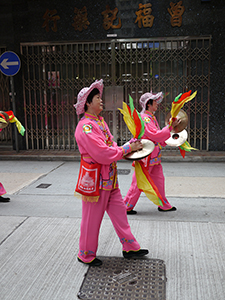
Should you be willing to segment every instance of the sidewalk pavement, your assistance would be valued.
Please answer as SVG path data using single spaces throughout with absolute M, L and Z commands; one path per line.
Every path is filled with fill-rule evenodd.
M 10 150 L 6 147 L 7 148 L 0 148 L 0 160 L 34 160 L 43 161 L 41 160 L 48 161 L 80 161 L 80 155 L 78 151 L 70 150 L 60 150 L 62 151 L 54 150 L 21 150 L 17 152 L 14 150 Z M 185 158 L 183 158 L 178 150 L 172 150 L 174 151 L 166 150 L 162 150 L 162 161 L 165 162 L 225 162 L 225 151 L 198 151 L 200 150 L 190 152 L 186 152 Z
M 70 300 L 77 299 L 77 295 L 88 267 L 79 263 L 76 258 L 79 241 L 79 229 L 81 218 L 81 201 L 73 196 L 79 169 L 79 161 L 63 160 L 43 160 L 31 161 L 20 158 L 11 160 L 3 160 L 1 155 L 0 168 L 0 180 L 7 190 L 7 194 L 12 200 L 8 203 L 0 203 L 0 287 L 2 300 L 40 299 L 51 300 Z M 223 300 L 225 293 L 224 279 L 225 279 L 224 255 L 225 241 L 224 233 L 225 227 L 225 163 L 221 161 L 216 162 L 184 161 L 175 163 L 164 161 L 163 165 L 166 181 L 166 189 L 168 197 L 171 203 L 179 209 L 175 212 L 162 213 L 157 211 L 157 207 L 153 204 L 142 194 L 136 208 L 139 214 L 127 216 L 133 233 L 142 247 L 149 249 L 149 258 L 161 259 L 165 262 L 167 282 L 166 288 L 167 300 Z M 102 223 L 99 240 L 98 256 L 111 256 L 122 257 L 121 245 L 110 220 L 106 214 Z M 118 162 L 119 180 L 122 196 L 126 194 L 131 182 L 131 162 L 127 161 Z

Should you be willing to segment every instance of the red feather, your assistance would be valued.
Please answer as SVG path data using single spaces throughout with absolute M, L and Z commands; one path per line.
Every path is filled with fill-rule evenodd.
M 185 157 L 185 150 L 180 148 L 179 146 L 179 148 L 180 152 L 183 158 Z
M 142 125 L 138 115 L 136 109 L 134 109 L 133 114 L 133 119 L 135 123 L 136 127 L 136 133 L 134 137 L 134 138 L 138 138 L 140 132 L 142 127 Z
M 131 117 L 131 110 L 129 106 L 127 105 L 128 110 Z
M 191 92 L 191 90 L 187 92 L 182 94 L 180 98 L 176 103 L 180 103 L 186 98 L 190 96 Z

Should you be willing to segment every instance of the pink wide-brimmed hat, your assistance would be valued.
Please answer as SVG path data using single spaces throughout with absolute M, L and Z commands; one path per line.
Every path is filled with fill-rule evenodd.
M 157 94 L 150 92 L 151 93 L 147 92 L 148 93 L 143 94 L 140 99 L 139 102 L 142 108 L 141 114 L 142 112 L 143 114 L 146 109 L 146 105 L 147 103 L 150 99 L 155 100 L 156 100 L 158 104 L 162 102 L 163 97 L 163 93 L 162 92 L 156 93 Z
M 84 87 L 78 94 L 77 99 L 77 103 L 73 105 L 76 109 L 77 116 L 85 112 L 85 109 L 84 109 L 87 98 L 91 91 L 96 88 L 98 89 L 100 93 L 100 97 L 102 97 L 103 87 L 104 87 L 103 82 L 102 78 L 101 80 L 97 80 L 88 87 Z

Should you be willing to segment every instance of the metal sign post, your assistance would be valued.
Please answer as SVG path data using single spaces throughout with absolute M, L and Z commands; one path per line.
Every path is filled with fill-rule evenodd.
M 12 107 L 14 114 L 15 116 L 16 114 L 16 108 L 15 97 L 14 84 L 14 80 L 13 76 L 17 74 L 20 69 L 21 64 L 20 59 L 16 53 L 9 51 L 5 52 L 0 56 L 0 70 L 4 75 L 9 76 L 10 76 L 11 95 L 12 99 Z M 19 151 L 18 142 L 18 133 L 16 127 L 15 129 L 15 137 L 16 149 L 17 153 Z

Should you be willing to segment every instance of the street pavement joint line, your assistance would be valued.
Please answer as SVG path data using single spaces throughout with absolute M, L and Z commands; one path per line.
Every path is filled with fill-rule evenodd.
M 55 167 L 48 172 L 45 173 L 36 180 L 36 181 L 48 175 L 59 168 L 65 164 L 65 162 L 62 162 L 61 164 Z
M 31 183 L 33 184 L 39 180 L 45 177 L 52 172 L 56 170 L 65 164 L 63 161 L 62 163 L 54 168 L 48 172 L 40 176 L 35 180 Z M 28 187 L 30 184 L 29 182 L 29 184 L 22 187 L 22 188 L 15 192 L 15 194 L 16 194 L 20 193 L 23 189 Z
M 53 169 L 46 173 L 42 175 L 33 182 L 33 183 L 45 177 L 51 173 L 59 168 L 65 164 L 65 162 L 62 162 L 61 164 L 53 168 Z
M 20 224 L 19 222 L 19 226 L 18 224 L 13 231 L 6 237 L 0 242 L 0 246 L 14 233 L 17 229 L 27 221 L 27 219 L 31 218 L 30 217 L 26 217 Z
M 47 173 L 45 174 L 47 175 L 56 170 L 65 164 L 65 162 L 62 162 L 62 163 L 55 167 Z

